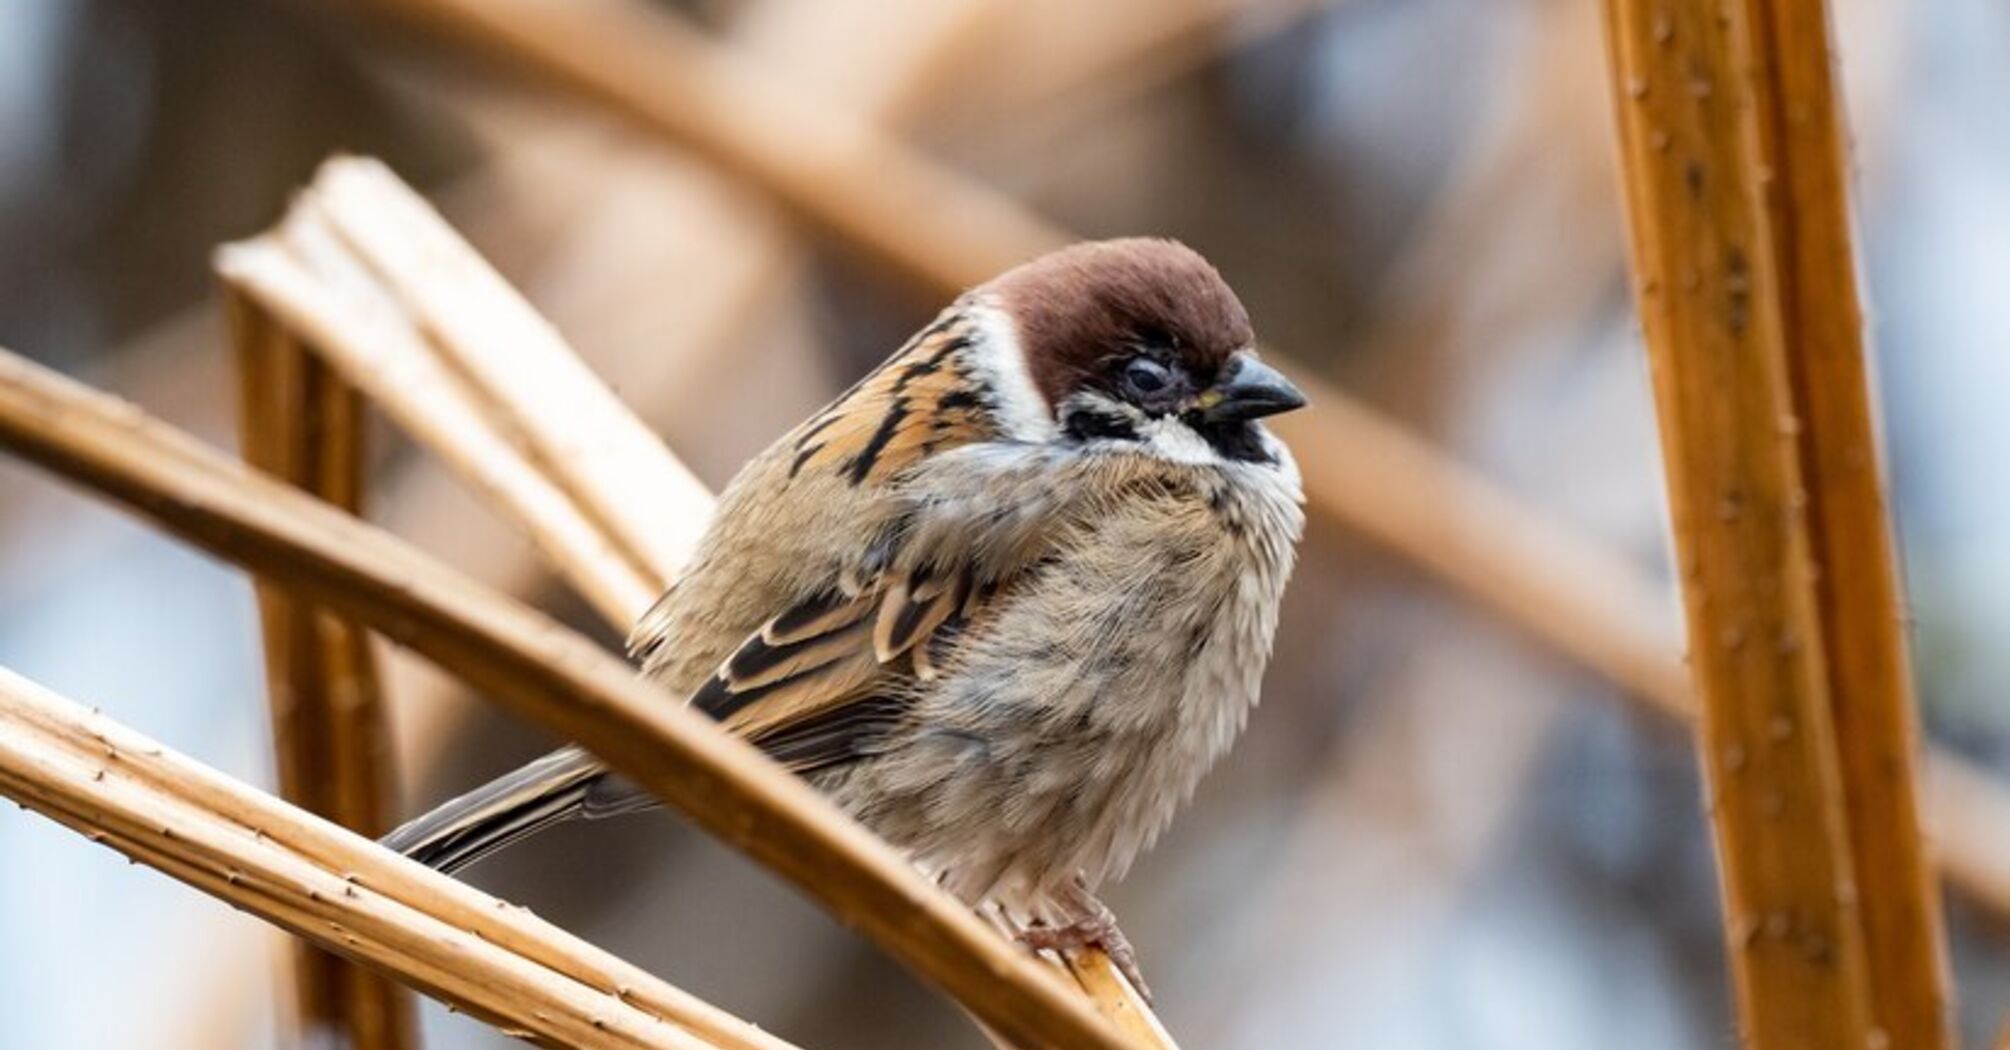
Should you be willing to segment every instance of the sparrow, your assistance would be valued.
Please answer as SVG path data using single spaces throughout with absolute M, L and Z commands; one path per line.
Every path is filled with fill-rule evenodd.
M 1134 951 L 1094 892 L 1149 847 L 1237 736 L 1256 703 L 1303 520 L 1300 479 L 1290 452 L 1258 421 L 1305 405 L 1301 392 L 1258 357 L 1247 311 L 1216 270 L 1195 251 L 1167 239 L 1123 239 L 1074 245 L 1026 263 L 964 294 L 869 375 L 753 459 L 728 485 L 688 570 L 635 625 L 628 645 L 644 674 L 810 782 L 967 903 L 997 907 L 1035 950 L 1101 945 L 1142 991 Z M 577 747 L 567 747 L 434 810 L 385 837 L 387 846 L 451 872 L 558 821 L 633 813 L 657 802 Z

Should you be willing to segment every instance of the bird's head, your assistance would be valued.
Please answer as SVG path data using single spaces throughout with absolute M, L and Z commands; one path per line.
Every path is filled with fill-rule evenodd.
M 1305 397 L 1287 378 L 1258 359 L 1247 311 L 1213 266 L 1192 249 L 1170 240 L 1136 238 L 1084 243 L 1045 255 L 1002 275 L 977 292 L 1009 326 L 1026 379 L 1061 440 L 1137 442 L 1183 458 L 1263 459 L 1268 444 L 1255 421 L 1304 406 Z

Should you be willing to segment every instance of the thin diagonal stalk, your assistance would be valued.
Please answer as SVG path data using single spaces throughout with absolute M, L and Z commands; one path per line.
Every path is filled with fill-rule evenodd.
M 0 444 L 90 488 L 124 502 L 168 530 L 226 559 L 300 590 L 451 670 L 523 716 L 577 742 L 723 839 L 782 875 L 1016 1043 L 1114 1049 L 1131 1045 L 1083 997 L 985 926 L 966 908 L 920 877 L 906 861 L 776 764 L 635 676 L 626 664 L 548 618 L 476 584 L 391 537 L 284 486 L 244 470 L 128 405 L 88 390 L 10 354 L 0 357 Z

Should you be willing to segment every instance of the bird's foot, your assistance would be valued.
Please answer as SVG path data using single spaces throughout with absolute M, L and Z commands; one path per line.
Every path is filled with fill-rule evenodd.
M 1065 954 L 1087 948 L 1096 948 L 1104 952 L 1132 986 L 1149 1004 L 1152 994 L 1139 968 L 1135 951 L 1108 908 L 1085 890 L 1081 890 L 1068 903 L 1078 909 L 1075 917 L 1059 926 L 1040 922 L 1025 928 L 1018 934 L 1021 942 L 1035 951 L 1050 950 Z

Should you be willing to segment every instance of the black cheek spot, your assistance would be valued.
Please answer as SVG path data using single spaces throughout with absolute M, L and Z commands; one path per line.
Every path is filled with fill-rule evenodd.
M 1085 441 L 1093 439 L 1138 440 L 1138 434 L 1130 421 L 1117 414 L 1098 411 L 1093 409 L 1080 409 L 1070 412 L 1064 420 L 1063 429 L 1066 436 L 1075 441 Z
M 1228 534 L 1233 538 L 1240 539 L 1245 535 L 1246 529 L 1243 519 L 1237 508 L 1231 505 L 1229 501 L 1227 488 L 1223 486 L 1213 490 L 1208 497 L 1208 506 L 1210 511 Z

